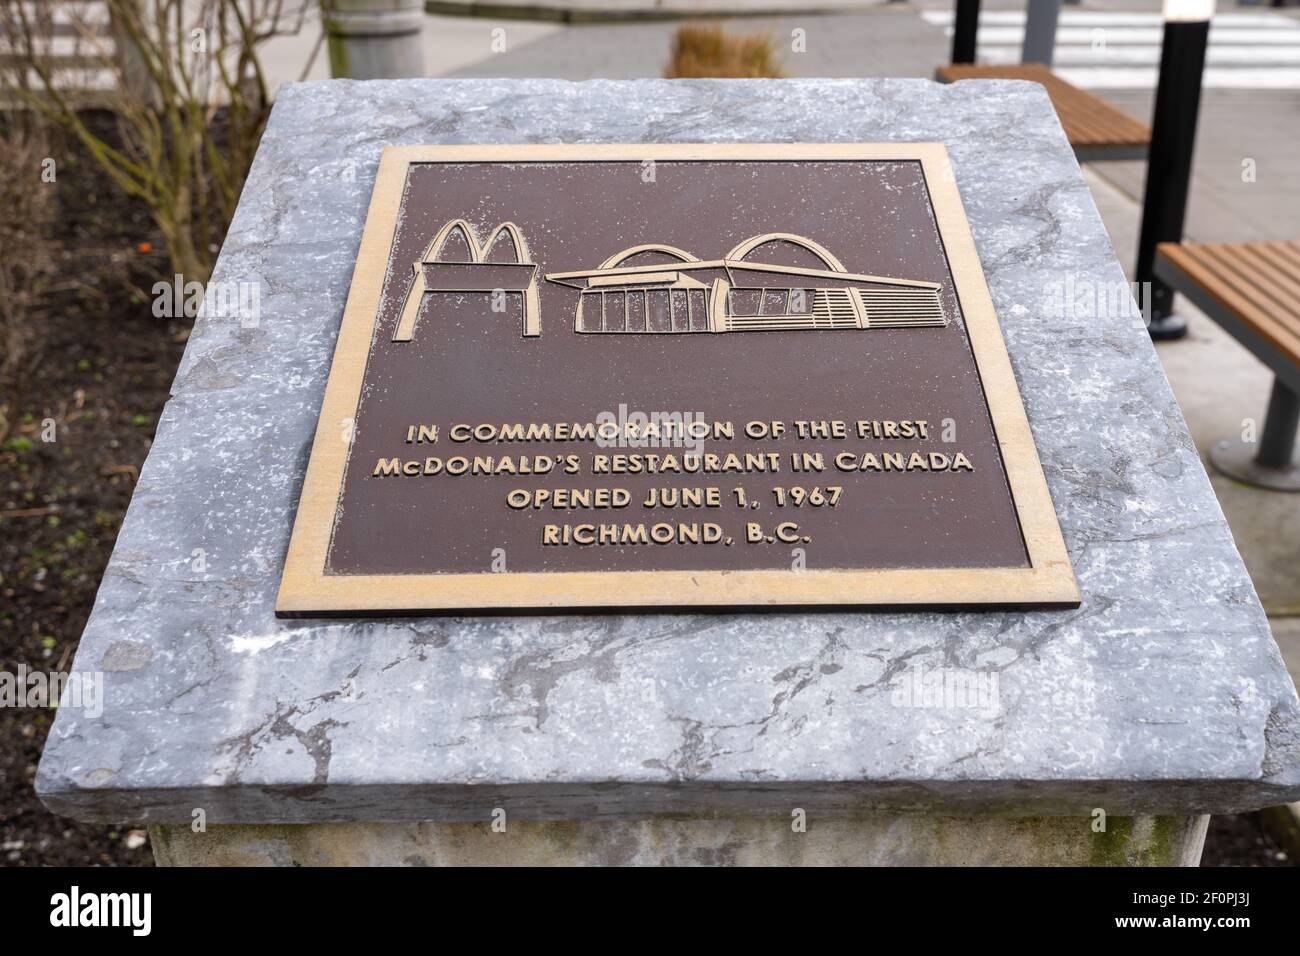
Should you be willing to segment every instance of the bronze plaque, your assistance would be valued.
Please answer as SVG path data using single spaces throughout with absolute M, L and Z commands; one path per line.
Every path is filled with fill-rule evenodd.
M 1077 588 L 943 145 L 390 146 L 381 159 L 276 606 L 281 615 L 549 609 L 816 606 L 1077 605 Z

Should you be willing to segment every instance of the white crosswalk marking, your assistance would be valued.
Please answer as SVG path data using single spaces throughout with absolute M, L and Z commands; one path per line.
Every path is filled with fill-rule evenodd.
M 1059 17 L 1053 69 L 1065 80 L 1085 89 L 1148 88 L 1156 86 L 1163 23 L 1157 13 L 1064 10 Z M 1227 13 L 1216 16 L 1212 22 L 1204 83 L 1207 88 L 1248 89 L 1300 89 L 1300 20 L 1273 13 Z M 1020 63 L 1025 17 L 1024 11 L 989 11 L 981 13 L 978 37 L 978 62 L 1001 65 Z M 951 35 L 954 16 L 951 10 L 922 11 L 921 18 Z
M 1159 45 L 1135 45 L 1131 46 L 1110 46 L 1095 50 L 1089 47 L 1057 47 L 1053 67 L 1142 67 L 1158 62 L 1160 54 Z M 1211 67 L 1224 66 L 1244 66 L 1257 67 L 1263 62 L 1273 65 L 1300 66 L 1300 43 L 1295 46 L 1278 49 L 1252 46 L 1225 46 L 1211 47 L 1207 52 L 1207 65 Z M 981 50 L 981 62 L 1002 65 L 1020 63 L 1020 48 L 995 47 Z
M 1058 22 L 1061 26 L 1084 25 L 1118 26 L 1152 25 L 1159 26 L 1163 21 L 1159 12 L 1081 11 L 1062 10 Z M 1260 12 L 1256 13 L 1222 13 L 1214 16 L 1214 23 L 1222 26 L 1251 27 L 1295 23 L 1293 19 L 1280 14 Z M 1027 14 L 1022 11 L 981 11 L 980 25 L 1010 25 L 1023 26 Z M 952 26 L 955 16 L 953 10 L 928 10 L 919 14 L 926 22 L 940 26 Z

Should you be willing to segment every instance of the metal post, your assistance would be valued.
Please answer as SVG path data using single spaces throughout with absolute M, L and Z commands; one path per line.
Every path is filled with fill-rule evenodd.
M 1048 66 L 1052 66 L 1056 33 L 1062 0 L 1028 0 L 1025 31 L 1022 48 L 1022 63 L 1038 63 Z
M 149 107 L 156 106 L 158 99 L 158 87 L 153 81 L 144 57 L 139 46 L 131 37 L 128 22 L 147 32 L 150 28 L 150 18 L 144 14 L 142 0 L 120 0 L 117 4 L 109 7 L 110 31 L 113 41 L 114 54 L 119 66 L 123 91 L 138 105 Z
M 1140 288 L 1150 288 L 1150 335 L 1156 340 L 1181 338 L 1188 330 L 1184 318 L 1172 314 L 1173 289 L 1153 275 L 1157 243 L 1182 240 L 1203 72 L 1213 0 L 1166 0 L 1164 35 L 1152 127 L 1136 273 Z
M 331 74 L 334 78 L 375 79 L 420 77 L 424 75 L 423 50 L 420 34 L 425 14 L 423 0 L 322 0 L 324 28 L 327 35 Z
M 952 64 L 974 63 L 976 59 L 977 30 L 980 4 L 979 0 L 956 0 L 956 6 L 952 52 Z
M 1300 492 L 1300 462 L 1295 459 L 1297 432 L 1300 427 L 1300 395 L 1279 378 L 1274 381 L 1263 430 L 1258 444 L 1235 440 L 1221 442 L 1210 450 L 1210 460 L 1217 470 L 1246 484 L 1271 490 Z
M 1257 460 L 1260 466 L 1278 468 L 1291 466 L 1295 448 L 1297 431 L 1300 426 L 1300 397 L 1281 382 L 1275 379 L 1267 412 Z

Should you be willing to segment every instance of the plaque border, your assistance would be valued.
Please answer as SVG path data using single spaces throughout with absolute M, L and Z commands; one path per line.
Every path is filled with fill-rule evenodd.
M 277 616 L 387 616 L 456 612 L 502 613 L 564 610 L 781 609 L 825 607 L 1078 607 L 1079 592 L 945 146 L 941 142 L 872 144 L 563 144 L 387 146 L 381 155 L 287 553 L 276 605 Z M 355 420 L 409 167 L 415 163 L 490 163 L 647 161 L 920 161 L 1026 548 L 1028 567 L 781 570 L 515 572 L 458 574 L 326 575 L 326 559 L 351 443 L 341 441 L 337 423 Z

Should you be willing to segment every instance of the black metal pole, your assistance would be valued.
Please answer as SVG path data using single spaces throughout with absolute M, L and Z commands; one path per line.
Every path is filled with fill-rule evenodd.
M 1153 339 L 1177 339 L 1186 334 L 1186 320 L 1172 314 L 1173 289 L 1153 275 L 1156 244 L 1182 240 L 1209 27 L 1209 20 L 1165 23 L 1159 76 L 1152 127 L 1136 275 L 1141 288 L 1150 288 L 1150 333 Z
M 974 64 L 976 58 L 976 41 L 980 4 L 980 0 L 956 0 L 956 8 L 951 62 L 955 64 L 966 63 Z

